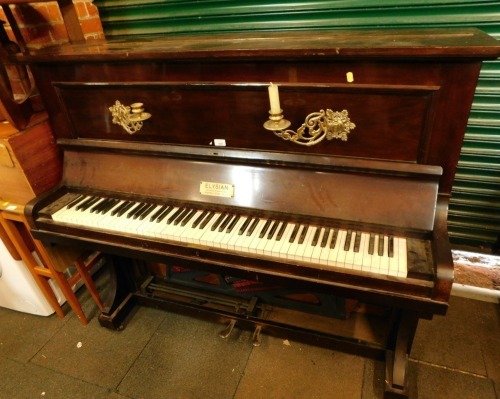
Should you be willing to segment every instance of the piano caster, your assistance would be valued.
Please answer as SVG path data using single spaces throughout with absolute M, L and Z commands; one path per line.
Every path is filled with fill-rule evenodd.
M 219 333 L 219 336 L 224 339 L 228 338 L 232 332 L 236 324 L 237 319 L 232 319 L 229 323 L 227 327 Z
M 254 331 L 252 338 L 252 345 L 255 347 L 257 347 L 261 345 L 261 336 L 262 326 L 257 326 L 255 330 Z

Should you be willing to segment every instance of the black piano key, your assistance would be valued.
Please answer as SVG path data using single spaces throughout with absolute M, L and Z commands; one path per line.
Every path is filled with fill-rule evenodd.
M 107 199 L 101 198 L 96 202 L 95 202 L 93 206 L 91 206 L 89 210 L 90 210 L 91 213 L 98 213 L 98 211 L 102 205 L 106 200 Z
M 87 196 L 84 200 L 79 203 L 75 208 L 75 210 L 81 210 L 83 206 L 84 206 L 94 198 L 93 196 Z
M 195 220 L 192 225 L 192 228 L 196 228 L 201 222 L 206 215 L 208 214 L 208 210 L 204 210 Z
M 394 257 L 394 238 L 393 236 L 389 236 L 388 247 L 388 256 L 390 257 Z
M 298 244 L 303 244 L 304 241 L 308 230 L 309 229 L 309 225 L 305 225 L 303 229 L 299 238 Z
M 201 222 L 199 227 L 200 229 L 204 229 L 206 226 L 212 219 L 215 215 L 215 213 L 214 211 L 210 211 L 202 222 Z
M 215 231 L 222 222 L 226 216 L 228 214 L 224 213 L 221 213 L 214 223 L 211 227 L 211 231 Z
M 330 249 L 334 249 L 335 248 L 338 236 L 338 230 L 336 227 L 333 231 L 332 236 L 332 238 L 330 242 Z
M 267 239 L 272 239 L 280 223 L 280 221 L 276 220 L 272 225 L 270 229 L 268 234 Z
M 378 254 L 379 256 L 383 256 L 384 254 L 384 243 L 385 237 L 381 235 L 379 237 L 378 250 Z
M 119 203 L 119 200 L 117 199 L 110 199 L 105 206 L 101 207 L 99 211 L 99 213 L 103 214 L 103 215 L 110 211 L 111 209 Z
M 136 202 L 130 201 L 116 214 L 119 217 L 123 216 L 124 214 L 134 207 L 135 203 Z
M 224 219 L 220 225 L 219 226 L 218 231 L 221 232 L 225 229 L 234 216 L 235 215 L 229 214 L 224 218 Z
M 311 246 L 315 247 L 317 245 L 321 231 L 322 228 L 318 226 L 317 225 L 311 244 Z
M 82 201 L 86 196 L 82 194 L 80 194 L 80 195 L 71 201 L 66 207 L 67 209 L 71 209 L 72 208 L 80 202 L 82 202 Z
M 94 197 L 94 196 L 92 197 L 84 203 L 76 207 L 78 208 L 75 209 L 84 210 L 82 211 L 86 210 L 95 204 L 100 198 L 101 197 Z
M 149 204 L 148 206 L 144 208 L 142 212 L 138 215 L 139 220 L 143 220 L 156 208 L 156 204 Z
M 359 252 L 360 248 L 361 234 L 361 232 L 356 232 L 355 237 L 354 246 L 353 250 L 355 253 Z
M 297 223 L 294 228 L 290 237 L 289 242 L 289 243 L 293 243 L 294 242 L 298 232 L 301 225 L 298 223 Z
M 135 214 L 135 218 L 138 219 L 142 220 L 143 219 L 142 215 L 144 215 L 144 213 L 148 211 L 153 207 L 156 205 L 149 203 L 145 203 L 143 207 Z
M 159 216 L 167 207 L 167 205 L 162 205 L 152 216 L 151 214 L 150 221 L 151 222 L 152 222 L 156 220 Z
M 249 229 L 247 231 L 246 235 L 248 236 L 252 235 L 260 220 L 259 218 L 255 218 L 251 224 Z
M 182 225 L 180 226 L 185 226 L 192 218 L 196 213 L 197 211 L 197 209 L 192 209 L 183 219 L 180 224 Z
M 163 211 L 156 219 L 156 223 L 160 223 L 161 222 L 171 213 L 174 208 L 172 205 L 168 205 Z
M 99 208 L 98 213 L 103 214 L 107 213 L 107 212 L 119 202 L 120 201 L 114 198 L 108 198 Z
M 253 219 L 254 218 L 249 217 L 248 216 L 246 220 L 243 224 L 240 229 L 238 233 L 238 235 L 243 235 L 246 230 L 250 224 Z
M 127 201 L 123 206 L 121 206 L 119 211 L 117 213 L 116 211 L 116 216 L 120 217 L 121 216 L 131 208 L 134 204 L 135 203 L 131 201 Z
M 191 210 L 190 208 L 184 208 L 179 214 L 173 221 L 173 225 L 179 225 L 184 218 Z
M 184 208 L 180 207 L 167 219 L 167 224 L 171 224 L 184 210 Z
M 350 247 L 352 235 L 352 230 L 348 230 L 347 232 L 345 241 L 344 246 L 344 251 L 348 251 Z
M 276 239 L 278 241 L 280 241 L 285 231 L 288 224 L 287 222 L 283 222 L 278 232 Z
M 142 203 L 136 203 L 130 207 L 125 217 L 129 219 L 133 217 L 133 216 L 142 205 Z
M 324 233 L 321 244 L 320 243 L 321 248 L 325 248 L 328 242 L 328 240 L 330 233 L 330 228 L 328 227 L 326 227 Z
M 374 253 L 375 237 L 375 234 L 371 233 L 370 232 L 369 242 L 368 253 L 369 255 L 373 255 Z
M 231 233 L 238 221 L 240 220 L 241 216 L 242 215 L 235 215 L 235 216 L 232 220 L 230 224 L 229 224 L 227 228 L 226 233 Z
M 138 217 L 142 212 L 148 205 L 147 203 L 139 203 L 139 206 L 135 208 L 135 209 L 131 214 L 130 216 L 134 219 L 137 219 Z
M 261 230 L 259 234 L 259 238 L 263 238 L 265 236 L 266 232 L 271 224 L 272 222 L 271 218 L 270 220 L 269 218 L 265 223 Z
M 127 206 L 132 202 L 130 201 L 123 201 L 121 205 L 114 209 L 111 213 L 112 216 L 119 216 L 119 213 Z

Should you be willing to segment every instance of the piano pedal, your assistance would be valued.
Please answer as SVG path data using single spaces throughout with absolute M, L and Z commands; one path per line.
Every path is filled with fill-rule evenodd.
M 255 328 L 252 338 L 252 345 L 255 347 L 259 347 L 261 344 L 261 337 L 262 325 L 261 327 L 260 325 Z
M 224 339 L 228 338 L 231 334 L 235 326 L 237 321 L 236 319 L 232 319 L 229 323 L 226 328 L 219 333 L 219 336 Z

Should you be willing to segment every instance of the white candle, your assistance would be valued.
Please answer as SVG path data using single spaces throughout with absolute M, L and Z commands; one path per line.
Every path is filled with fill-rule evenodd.
M 281 110 L 279 98 L 278 86 L 271 83 L 269 87 L 268 88 L 270 103 L 270 108 L 271 114 L 280 114 Z

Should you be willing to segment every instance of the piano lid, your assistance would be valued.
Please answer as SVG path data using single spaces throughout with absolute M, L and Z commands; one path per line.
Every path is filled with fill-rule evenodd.
M 291 56 L 295 58 L 350 58 L 354 57 L 398 59 L 403 58 L 422 58 L 438 56 L 442 58 L 497 58 L 500 54 L 500 44 L 493 38 L 476 28 L 442 28 L 438 29 L 350 30 L 319 30 L 309 31 L 224 33 L 204 35 L 144 36 L 127 39 L 95 40 L 77 44 L 65 44 L 32 51 L 28 54 L 17 56 L 20 61 L 57 62 L 81 59 L 86 60 L 90 59 L 102 61 L 119 58 L 126 60 L 149 59 L 191 59 L 206 58 L 214 60 L 238 58 L 242 57 L 256 59 L 262 57 L 268 59 Z

